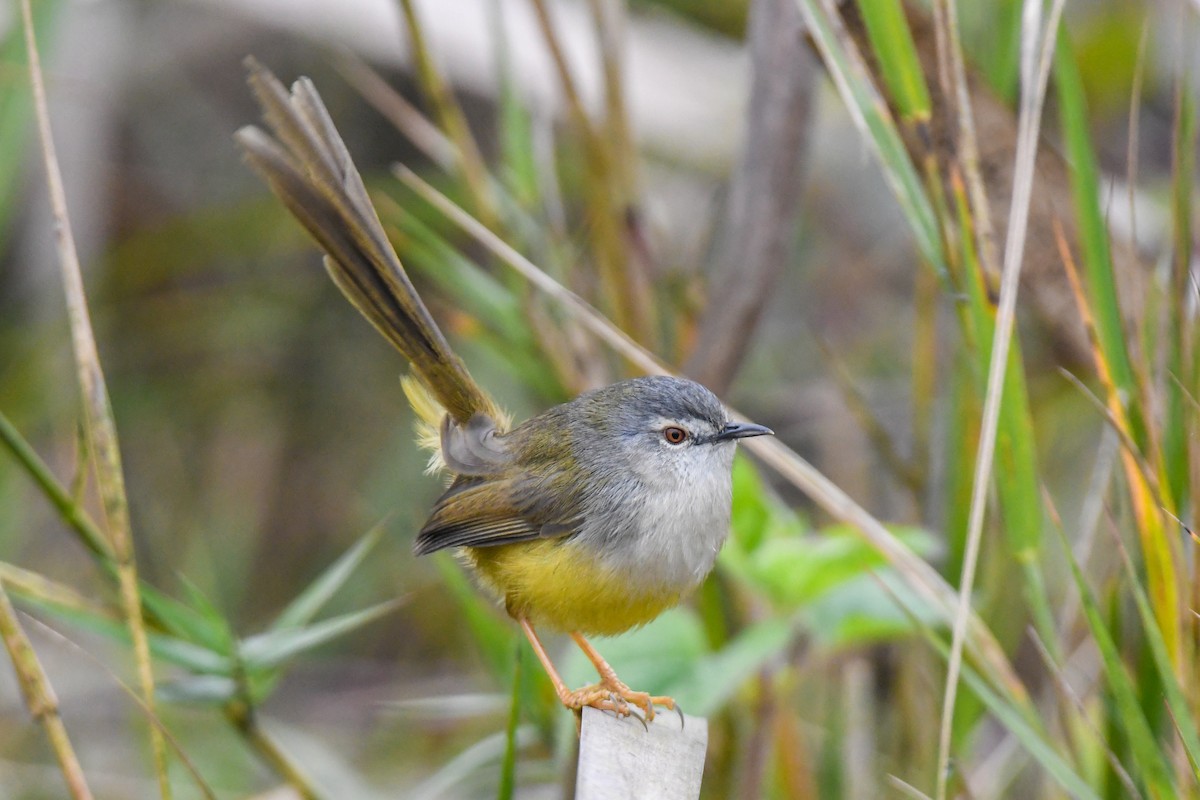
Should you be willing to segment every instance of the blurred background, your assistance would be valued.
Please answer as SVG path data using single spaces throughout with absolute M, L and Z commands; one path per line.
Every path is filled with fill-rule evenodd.
M 501 611 L 474 593 L 451 557 L 416 560 L 409 548 L 443 482 L 425 473 L 399 380 L 406 365 L 336 292 L 304 234 L 239 158 L 232 132 L 259 119 L 241 61 L 251 54 L 287 82 L 308 75 L 322 94 L 419 289 L 475 374 L 519 418 L 634 371 L 391 172 L 403 163 L 673 366 L 703 381 L 825 473 L 952 585 L 958 585 L 989 335 L 967 321 L 973 262 L 987 307 L 999 285 L 987 262 L 952 256 L 973 228 L 953 208 L 953 117 L 940 104 L 931 7 L 909 6 L 911 41 L 934 98 L 932 114 L 906 113 L 853 3 L 840 11 L 898 125 L 912 166 L 928 155 L 946 264 L 935 264 L 893 188 L 906 154 L 881 160 L 822 65 L 822 49 L 791 0 L 191 0 L 34 0 L 55 140 L 120 441 L 140 578 L 201 620 L 193 627 L 153 618 L 162 721 L 218 797 L 467 797 L 516 796 L 561 797 L 570 787 L 575 735 Z M 749 458 L 738 464 L 734 539 L 715 574 L 688 607 L 600 648 L 634 687 L 672 693 L 711 722 L 706 797 L 875 797 L 898 793 L 892 775 L 931 794 L 945 661 L 928 639 L 949 641 L 949 627 L 906 588 L 907 577 L 795 486 Z M 1064 371 L 1106 396 L 1050 224 L 1061 218 L 1071 247 L 1088 238 L 1063 109 L 1064 78 L 1056 72 L 1048 101 L 1017 324 L 1028 451 L 1002 451 L 973 602 L 1044 721 L 1041 752 L 965 688 L 955 719 L 951 792 L 974 797 L 1062 797 L 1045 755 L 1056 752 L 1098 797 L 1154 786 L 1111 708 L 1114 695 L 1077 597 L 1057 530 L 1074 544 L 1163 751 L 1178 747 L 1114 539 L 1145 547 L 1119 454 L 1127 453 L 1100 408 Z M 1160 476 L 1176 489 L 1164 512 L 1190 520 L 1192 394 L 1173 418 L 1170 386 L 1193 386 L 1192 305 L 1192 242 L 1197 8 L 1193 2 L 1070 2 L 1064 18 L 1102 216 L 1149 433 L 1134 443 L 1160 455 L 1182 436 L 1182 471 Z M 144 716 L 116 682 L 135 683 L 111 581 L 23 466 L 0 454 L 0 555 L 15 599 L 97 797 L 157 797 Z M 79 396 L 16 2 L 0 11 L 0 409 L 83 510 L 100 518 L 80 430 Z M 958 9 L 991 216 L 1002 245 L 1015 156 L 1021 3 L 991 0 Z M 0 670 L 0 796 L 64 797 L 62 776 L 7 667 Z M 1192 609 L 1191 544 L 1177 522 L 1168 522 L 1178 610 Z M 1029 483 L 1034 544 L 1012 545 L 1011 481 Z M 169 771 L 178 797 L 204 796 L 175 757 Z M 1050 619 L 1052 664 L 1048 666 L 1026 629 Z M 553 640 L 572 683 L 592 680 L 577 655 Z M 1182 662 L 1195 635 L 1193 613 L 1174 623 Z M 1176 331 L 1187 371 L 1171 370 Z M 77 594 L 69 602 L 35 577 Z

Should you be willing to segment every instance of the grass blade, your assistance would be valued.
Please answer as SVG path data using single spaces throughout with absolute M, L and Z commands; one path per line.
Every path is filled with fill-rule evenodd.
M 796 0 L 805 18 L 810 34 L 858 129 L 879 159 L 884 176 L 896 197 L 913 233 L 921 257 L 944 276 L 947 270 L 937 219 L 920 177 L 908 156 L 900 135 L 886 105 L 871 81 L 862 59 L 841 25 L 840 18 L 828 0 Z
M 322 645 L 329 641 L 373 622 L 401 606 L 407 598 L 396 598 L 355 612 L 351 612 L 300 628 L 291 627 L 277 628 L 248 638 L 241 643 L 240 650 L 242 658 L 251 670 L 261 670 L 274 667 L 298 654 Z
M 497 216 L 494 199 L 490 189 L 490 179 L 482 156 L 467 123 L 465 114 L 435 63 L 424 36 L 424 30 L 416 14 L 413 0 L 400 0 L 400 5 L 407 27 L 412 54 L 424 92 L 438 116 L 443 130 L 454 147 L 455 159 L 462 177 L 471 194 L 476 211 L 489 227 L 493 227 Z
M 1083 84 L 1067 35 L 1064 31 L 1060 36 L 1055 56 L 1055 80 L 1066 152 L 1070 165 L 1070 178 L 1081 242 L 1089 300 L 1094 309 L 1099 343 L 1112 371 L 1114 381 L 1122 396 L 1130 398 L 1139 396 L 1122 321 L 1108 232 L 1100 205 L 1098 169 L 1087 126 L 1087 114 Z M 1134 442 L 1145 448 L 1147 431 L 1138 409 L 1141 404 L 1131 403 L 1128 409 Z
M 1118 539 L 1117 544 L 1136 606 L 1142 622 L 1147 644 L 1164 690 L 1167 704 L 1175 722 L 1175 726 L 1196 779 L 1200 782 L 1200 735 L 1194 714 L 1182 687 L 1177 679 L 1166 643 L 1157 625 L 1149 599 L 1127 551 Z
M 323 572 L 288 605 L 271 626 L 271 630 L 276 631 L 298 628 L 310 622 L 329 600 L 348 580 L 377 544 L 385 530 L 385 524 L 381 522 L 366 533 L 348 550 Z
M 858 5 L 890 96 L 903 117 L 928 121 L 931 110 L 930 98 L 911 33 L 900 0 L 859 0 Z
M 1116 718 L 1127 737 L 1140 774 L 1154 798 L 1169 798 L 1178 796 L 1171 780 L 1171 770 L 1142 710 L 1135 685 L 1121 659 L 1120 652 L 1104 620 L 1102 612 L 1064 535 L 1059 534 L 1081 601 L 1085 619 L 1101 657 L 1107 682 L 1116 704 Z

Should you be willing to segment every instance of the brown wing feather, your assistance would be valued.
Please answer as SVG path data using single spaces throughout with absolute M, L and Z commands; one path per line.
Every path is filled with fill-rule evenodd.
M 443 549 L 458 547 L 487 547 L 545 538 L 558 538 L 571 535 L 578 530 L 577 519 L 542 505 L 529 505 L 518 481 L 460 476 L 437 502 L 428 521 L 416 537 L 414 553 L 423 555 Z

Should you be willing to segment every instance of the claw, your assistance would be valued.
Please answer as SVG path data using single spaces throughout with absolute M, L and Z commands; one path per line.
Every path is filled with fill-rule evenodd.
M 674 710 L 682 716 L 673 699 L 665 696 L 652 696 L 645 692 L 634 691 L 618 680 L 605 679 L 600 682 L 574 691 L 560 693 L 560 699 L 565 706 L 577 712 L 581 712 L 583 707 L 593 707 L 599 710 L 611 712 L 620 717 L 635 717 L 648 729 L 648 723 L 653 721 L 656 715 L 655 706 L 659 706 Z

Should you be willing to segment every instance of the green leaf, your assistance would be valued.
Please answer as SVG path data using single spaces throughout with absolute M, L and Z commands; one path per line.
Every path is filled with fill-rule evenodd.
M 918 596 L 890 570 L 881 570 L 872 574 L 862 574 L 844 582 L 814 601 L 804 609 L 803 618 L 805 625 L 817 643 L 830 649 L 855 647 L 911 636 L 914 631 L 914 619 L 931 628 L 942 621 L 942 613 Z
M 297 628 L 309 623 L 333 596 L 350 578 L 381 538 L 385 530 L 385 523 L 380 523 L 368 531 L 348 550 L 324 571 L 288 605 L 271 626 L 276 631 Z
M 232 675 L 232 660 L 223 654 L 170 635 L 148 632 L 149 649 L 155 657 L 184 668 L 196 674 L 219 675 Z M 30 604 L 41 608 L 50 614 L 82 629 L 97 633 L 128 646 L 130 642 L 128 626 L 124 621 L 80 609 L 48 604 L 33 600 L 27 600 Z
M 276 666 L 298 654 L 315 648 L 366 625 L 393 611 L 405 602 L 406 598 L 397 598 L 356 612 L 352 612 L 300 628 L 278 628 L 247 638 L 241 643 L 240 654 L 248 669 L 252 671 L 266 670 Z
M 238 695 L 238 689 L 236 681 L 228 677 L 213 675 L 196 675 L 180 680 L 167 682 L 160 684 L 156 693 L 158 697 L 167 702 L 179 704 L 220 707 Z
M 220 612 L 185 578 L 183 582 L 193 602 L 193 606 L 187 605 L 168 596 L 143 582 L 140 589 L 143 608 L 153 621 L 163 626 L 167 632 L 182 640 L 201 646 L 209 650 L 226 655 L 231 654 L 233 638 L 228 623 Z
M 835 525 L 815 535 L 802 536 L 796 535 L 769 538 L 751 554 L 740 554 L 733 547 L 721 560 L 722 567 L 728 567 L 750 585 L 765 593 L 776 603 L 791 609 L 809 603 L 840 584 L 886 565 L 884 557 L 846 525 Z M 922 529 L 911 527 L 892 527 L 896 537 L 917 553 L 930 553 L 934 545 L 932 537 Z
M 752 551 L 757 548 L 767 534 L 767 530 L 772 520 L 780 516 L 782 505 L 773 501 L 767 494 L 758 472 L 744 455 L 739 454 L 735 459 L 732 473 L 733 491 L 731 526 L 733 543 L 745 551 Z M 789 508 L 784 513 L 792 513 Z

